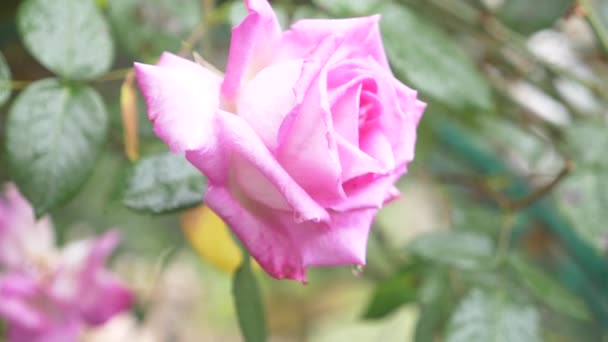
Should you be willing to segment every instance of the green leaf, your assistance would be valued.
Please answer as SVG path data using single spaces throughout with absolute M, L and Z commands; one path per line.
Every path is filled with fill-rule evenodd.
M 500 9 L 498 14 L 500 18 L 506 24 L 515 30 L 523 34 L 530 34 L 542 29 L 552 26 L 560 17 L 564 15 L 572 4 L 573 0 L 537 0 L 533 1 L 527 0 L 507 0 Z
M 408 252 L 434 262 L 449 265 L 468 270 L 482 268 L 489 265 L 494 254 L 493 242 L 488 238 L 481 235 L 465 232 L 435 232 L 437 233 L 426 234 L 419 237 L 413 241 L 408 245 Z
M 202 20 L 202 11 L 199 0 L 109 0 L 108 7 L 110 21 L 120 44 L 126 50 L 134 57 L 141 58 L 155 58 L 165 51 L 176 52 L 191 33 Z
M 233 295 L 240 328 L 245 342 L 262 342 L 266 341 L 266 330 L 264 310 L 260 290 L 255 277 L 250 267 L 249 257 L 246 257 L 242 265 L 237 270 L 233 279 Z
M 396 274 L 389 279 L 378 284 L 374 290 L 370 303 L 365 311 L 364 318 L 373 319 L 381 318 L 394 311 L 402 305 L 408 303 L 415 301 L 417 299 L 416 280 L 415 275 L 410 271 L 406 271 L 401 273 Z
M 10 84 L 11 80 L 11 76 L 10 69 L 2 53 L 0 53 L 0 106 L 7 102 L 10 97 L 11 91 L 11 86 Z
M 349 17 L 359 15 L 365 15 L 370 14 L 373 10 L 378 4 L 378 0 L 313 0 L 312 2 L 317 6 L 322 9 L 330 13 L 335 16 L 342 17 Z
M 445 342 L 469 342 L 473 341 L 496 342 L 524 341 L 529 342 L 541 341 L 540 330 L 540 317 L 534 306 L 519 303 L 502 289 L 495 289 L 489 292 L 474 287 L 461 302 L 450 319 L 445 338 Z
M 608 233 L 606 226 L 608 215 L 606 208 L 608 208 L 608 170 L 590 168 L 586 169 L 580 168 L 574 170 L 573 174 L 569 175 L 560 185 L 557 191 L 557 202 L 561 211 L 572 223 L 579 235 L 588 241 L 590 245 L 594 246 L 600 250 L 605 250 Z
M 509 259 L 509 263 L 516 271 L 527 288 L 539 299 L 547 305 L 558 312 L 580 320 L 587 320 L 591 317 L 583 301 L 561 285 L 560 283 L 541 270 L 525 261 L 521 258 L 514 257 Z
M 68 87 L 63 85 L 56 79 L 45 79 L 34 83 L 28 87 L 18 96 L 10 110 L 6 126 L 6 143 L 9 167 L 13 177 L 22 193 L 33 203 L 37 217 L 71 198 L 90 174 L 105 140 L 108 124 L 107 112 L 101 97 L 94 89 L 87 87 Z
M 123 197 L 123 204 L 131 209 L 154 214 L 161 214 L 195 206 L 201 203 L 206 187 L 206 180 L 200 172 L 186 160 L 184 156 L 170 153 L 163 153 L 139 160 L 128 177 L 126 184 L 126 190 Z
M 17 17 L 19 31 L 26 47 L 45 67 L 59 75 L 69 79 L 91 79 L 109 70 L 113 60 L 114 49 L 108 25 L 93 0 L 25 0 L 20 7 Z
M 407 8 L 394 4 L 389 4 L 381 7 L 382 18 L 380 24 L 388 56 L 396 74 L 403 79 L 412 87 L 452 108 L 463 111 L 472 109 L 486 111 L 493 110 L 493 102 L 489 86 L 473 64 L 470 58 L 460 46 L 435 25 L 429 22 Z
M 450 284 L 447 272 L 440 268 L 432 268 L 425 276 L 421 285 L 419 292 L 420 315 L 416 326 L 414 338 L 414 342 L 432 342 L 437 340 L 437 336 L 442 330 L 449 313 L 452 302 L 450 299 Z

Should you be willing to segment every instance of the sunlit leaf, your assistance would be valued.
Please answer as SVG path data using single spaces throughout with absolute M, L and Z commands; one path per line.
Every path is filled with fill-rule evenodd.
M 222 219 L 206 206 L 201 205 L 183 212 L 181 222 L 184 233 L 188 241 L 201 258 L 227 273 L 232 273 L 241 265 L 243 258 L 241 250 L 235 242 L 230 234 L 229 229 Z
M 473 341 L 496 342 L 524 341 L 533 342 L 541 341 L 540 326 L 540 318 L 535 306 L 519 303 L 503 289 L 483 290 L 474 288 L 463 299 L 450 319 L 445 338 L 445 342 L 469 342 Z
M 412 254 L 416 255 L 434 262 L 454 266 L 465 269 L 473 269 L 488 266 L 493 256 L 494 250 L 492 241 L 485 236 L 466 232 L 449 232 L 439 232 L 422 235 L 413 241 L 408 245 L 407 251 Z
M 206 187 L 206 180 L 199 171 L 188 162 L 183 155 L 164 153 L 140 159 L 135 165 L 127 180 L 123 201 L 124 205 L 131 209 L 154 214 L 160 214 L 192 207 L 201 204 Z
M 93 0 L 26 0 L 20 6 L 17 17 L 18 27 L 26 48 L 47 68 L 61 76 L 71 79 L 91 79 L 109 70 L 113 61 L 114 47 L 110 34 L 109 27 L 96 4 Z
M 38 216 L 59 205 L 73 196 L 92 171 L 100 149 L 105 140 L 108 123 L 107 113 L 100 95 L 94 90 L 88 87 L 69 87 L 62 85 L 57 79 L 46 79 L 32 84 L 17 97 L 9 113 L 6 130 L 6 145 L 10 170 L 21 191 L 32 203 Z
M 470 58 L 460 46 L 435 25 L 405 7 L 394 4 L 389 4 L 381 7 L 382 16 L 380 24 L 388 56 L 395 73 L 406 81 L 408 85 L 421 91 L 423 95 L 429 96 L 457 110 L 465 110 L 474 109 L 487 111 L 493 109 L 493 102 L 489 87 L 485 80 L 476 69 Z
M 247 259 L 238 269 L 233 278 L 233 294 L 240 328 L 245 342 L 266 342 L 266 330 L 265 315 L 260 290 L 255 275 L 252 271 L 250 264 Z

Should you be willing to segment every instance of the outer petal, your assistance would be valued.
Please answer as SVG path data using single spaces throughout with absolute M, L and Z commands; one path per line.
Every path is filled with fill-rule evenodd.
M 254 77 L 257 72 L 270 63 L 274 55 L 276 46 L 281 38 L 281 30 L 277 19 L 269 3 L 265 0 L 246 0 L 248 15 L 243 22 L 232 30 L 231 42 L 225 78 L 221 88 L 222 92 L 223 108 L 229 111 L 233 111 L 235 103 L 244 82 Z
M 219 92 L 221 79 L 210 71 L 197 64 L 170 54 L 164 53 L 157 66 L 135 63 L 135 68 L 138 82 L 147 104 L 149 118 L 154 124 L 154 131 L 175 153 L 195 149 L 204 144 L 207 138 L 213 135 L 211 122 L 216 111 L 219 107 Z
M 306 282 L 306 267 L 319 266 L 364 265 L 366 244 L 372 220 L 377 211 L 377 208 L 332 213 L 331 222 L 302 221 L 290 213 L 273 211 L 257 207 L 251 202 L 243 203 L 237 200 L 238 196 L 231 193 L 224 187 L 209 187 L 205 199 L 206 203 L 224 219 L 262 267 L 272 276 L 279 279 L 288 278 Z
M 3 192 L 0 196 L 0 266 L 4 266 L 8 268 L 15 268 L 25 266 L 24 262 L 30 258 L 39 255 L 44 255 L 53 251 L 54 246 L 54 232 L 50 218 L 46 216 L 36 221 L 33 209 L 27 201 L 19 192 L 17 188 L 14 184 L 8 184 L 4 186 Z
M 389 64 L 385 54 L 378 24 L 380 18 L 379 14 L 374 16 L 345 19 L 307 19 L 298 21 L 292 25 L 289 31 L 285 32 L 282 39 L 280 48 L 281 54 L 280 58 L 302 58 L 308 56 L 314 49 L 318 42 L 330 36 L 339 36 L 343 38 L 341 47 L 332 58 L 332 60 L 339 61 L 349 58 L 355 58 L 371 56 L 378 63 L 388 69 Z

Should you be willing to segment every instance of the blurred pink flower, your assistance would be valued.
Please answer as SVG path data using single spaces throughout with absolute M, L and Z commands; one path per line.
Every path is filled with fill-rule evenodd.
M 299 20 L 287 31 L 282 33 L 274 12 L 266 0 L 248 0 L 248 16 L 233 31 L 226 74 L 223 79 L 205 67 L 167 53 L 162 55 L 156 66 L 135 63 L 138 82 L 147 102 L 148 114 L 157 135 L 175 152 L 185 152 L 187 159 L 207 176 L 209 186 L 204 199 L 207 205 L 226 221 L 263 268 L 274 277 L 305 281 L 307 266 L 364 265 L 368 233 L 374 216 L 384 203 L 399 195 L 393 184 L 406 170 L 408 163 L 413 160 L 417 126 L 425 107 L 415 91 L 400 83 L 392 74 L 384 51 L 378 26 L 379 16 L 334 20 Z
M 85 240 L 70 243 L 61 250 L 55 249 L 52 223 L 48 216 L 36 221 L 32 208 L 13 184 L 5 186 L 0 198 L 0 317 L 7 320 L 9 328 L 9 342 L 65 342 L 76 341 L 83 325 L 100 325 L 116 314 L 129 308 L 132 301 L 131 292 L 103 267 L 106 259 L 119 242 L 120 238 L 116 231 L 109 231 L 97 239 Z

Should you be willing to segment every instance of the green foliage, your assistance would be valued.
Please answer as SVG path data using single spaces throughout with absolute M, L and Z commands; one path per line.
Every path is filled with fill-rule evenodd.
M 11 92 L 11 88 L 9 83 L 11 79 L 10 69 L 3 55 L 0 52 L 0 106 L 7 102 L 10 97 Z
M 127 179 L 125 192 L 123 198 L 124 205 L 131 209 L 152 214 L 160 214 L 192 207 L 201 203 L 206 187 L 206 180 L 196 168 L 187 162 L 184 156 L 170 153 L 164 153 L 144 158 L 137 162 Z
M 606 238 L 608 237 L 605 223 L 608 218 L 608 213 L 606 209 L 608 205 L 608 161 L 604 152 L 608 145 L 608 127 L 600 122 L 591 122 L 572 125 L 566 135 L 567 145 L 569 152 L 575 159 L 576 167 L 572 175 L 567 178 L 561 185 L 558 192 L 558 202 L 562 211 L 574 224 L 580 235 L 592 245 L 601 250 L 605 248 Z
M 33 204 L 38 217 L 72 197 L 94 168 L 100 150 L 105 140 L 108 123 L 107 113 L 102 98 L 94 89 L 84 86 L 66 86 L 56 79 L 46 79 L 34 83 L 18 96 L 10 110 L 6 126 L 6 146 L 10 171 L 20 190 Z
M 509 261 L 511 266 L 515 269 L 520 278 L 522 283 L 532 292 L 534 296 L 556 311 L 576 319 L 583 320 L 589 319 L 590 315 L 587 308 L 580 298 L 576 296 L 562 286 L 558 281 L 536 267 L 528 263 L 519 257 L 512 257 Z
M 110 0 L 108 4 L 109 18 L 121 46 L 130 54 L 135 57 L 149 59 L 154 59 L 164 51 L 177 51 L 190 34 L 202 20 L 202 11 L 199 0 Z
M 438 232 L 420 236 L 410 243 L 407 249 L 409 253 L 413 254 L 437 263 L 449 265 L 468 270 L 477 269 L 489 266 L 494 253 L 493 242 L 488 238 L 481 235 L 469 232 Z
M 233 294 L 240 328 L 245 342 L 262 342 L 266 341 L 266 330 L 265 315 L 260 290 L 256 278 L 251 269 L 249 257 L 246 257 L 244 261 L 235 273 L 233 280 Z
M 365 311 L 364 317 L 371 319 L 381 318 L 391 313 L 404 304 L 415 301 L 417 297 L 417 290 L 416 277 L 412 270 L 406 270 L 391 277 L 391 278 L 376 285 L 372 298 Z
M 489 290 L 474 288 L 463 299 L 451 317 L 447 330 L 445 342 L 468 342 L 473 341 L 496 342 L 521 341 L 532 342 L 541 342 L 540 319 L 538 312 L 533 306 L 517 302 L 517 298 L 513 298 L 506 290 L 500 288 Z
M 448 106 L 458 110 L 474 110 L 488 111 L 493 109 L 493 102 L 489 87 L 487 83 L 478 72 L 468 56 L 459 45 L 439 28 L 405 7 L 395 4 L 387 4 L 381 8 L 382 19 L 380 23 L 388 56 L 396 74 L 405 79 L 410 86 L 421 91 L 423 95 L 427 95 Z
M 508 25 L 514 29 L 524 34 L 530 34 L 541 29 L 549 27 L 555 23 L 557 19 L 566 14 L 569 7 L 572 6 L 573 0 L 537 0 L 533 1 L 525 0 L 509 0 L 504 3 L 499 13 L 499 17 Z
M 313 3 L 317 6 L 327 11 L 333 15 L 339 17 L 359 16 L 369 14 L 377 7 L 378 3 L 383 1 L 371 0 L 313 0 Z
M 27 0 L 22 3 L 18 13 L 17 21 L 19 30 L 25 45 L 28 49 L 45 67 L 59 75 L 69 79 L 91 79 L 109 70 L 113 60 L 114 48 L 108 25 L 93 0 Z

